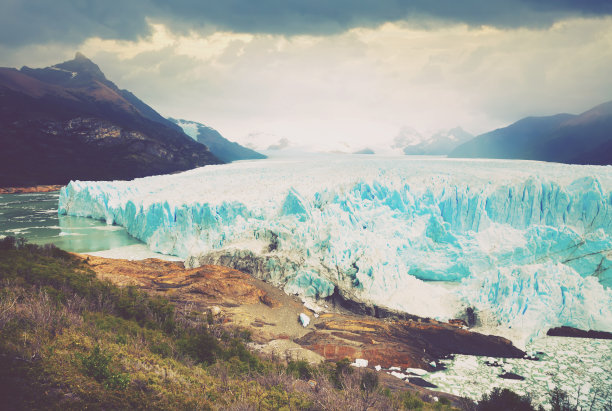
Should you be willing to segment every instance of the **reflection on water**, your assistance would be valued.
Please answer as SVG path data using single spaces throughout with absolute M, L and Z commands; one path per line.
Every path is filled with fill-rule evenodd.
M 52 243 L 61 248 L 68 251 L 81 253 L 105 250 L 142 243 L 128 234 L 122 227 L 106 225 L 104 222 L 81 217 L 63 216 L 58 216 L 57 212 L 59 192 L 50 193 L 16 194 L 0 195 L 0 236 L 26 237 L 30 243 L 40 244 Z

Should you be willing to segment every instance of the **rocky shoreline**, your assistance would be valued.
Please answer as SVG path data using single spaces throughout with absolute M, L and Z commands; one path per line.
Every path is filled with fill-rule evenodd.
M 42 193 L 58 191 L 64 186 L 62 185 L 36 185 L 38 186 L 20 187 L 0 187 L 0 194 L 12 194 L 33 193 Z
M 467 354 L 521 359 L 525 354 L 506 339 L 473 332 L 461 324 L 440 322 L 432 319 L 413 316 L 375 315 L 359 309 L 352 313 L 346 305 L 332 303 L 317 311 L 296 297 L 288 295 L 279 289 L 250 275 L 227 267 L 207 265 L 196 268 L 185 268 L 182 263 L 152 259 L 133 261 L 83 256 L 87 263 L 98 276 L 120 285 L 133 285 L 151 292 L 162 295 L 181 306 L 189 306 L 197 311 L 208 312 L 221 317 L 223 323 L 249 328 L 255 345 L 261 351 L 271 353 L 281 358 L 302 359 L 313 362 L 323 360 L 360 359 L 367 360 L 370 366 L 417 368 L 435 371 L 437 360 L 455 354 Z M 301 312 L 309 317 L 310 323 L 305 327 L 297 320 Z

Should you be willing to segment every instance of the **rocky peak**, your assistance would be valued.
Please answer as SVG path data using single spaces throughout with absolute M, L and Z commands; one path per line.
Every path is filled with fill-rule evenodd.
M 52 68 L 69 71 L 73 73 L 77 73 L 77 76 L 87 76 L 95 79 L 100 80 L 106 81 L 106 77 L 97 65 L 80 52 L 77 52 L 74 59 L 52 66 Z
M 77 52 L 74 59 L 48 67 L 38 69 L 25 66 L 21 68 L 21 72 L 44 82 L 71 88 L 77 88 L 90 85 L 92 81 L 98 81 L 114 89 L 114 84 L 107 80 L 103 73 L 97 65 L 80 52 Z

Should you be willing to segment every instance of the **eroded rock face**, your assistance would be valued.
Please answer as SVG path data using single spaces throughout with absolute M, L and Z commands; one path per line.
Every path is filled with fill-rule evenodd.
M 220 306 L 225 321 L 252 329 L 256 342 L 265 345 L 274 341 L 287 340 L 315 353 L 327 360 L 364 359 L 372 366 L 380 365 L 386 368 L 393 366 L 410 367 L 433 370 L 431 363 L 440 358 L 453 354 L 469 354 L 499 357 L 523 357 L 524 353 L 504 338 L 473 333 L 456 325 L 417 317 L 395 317 L 377 318 L 367 315 L 357 315 L 346 312 L 341 306 L 329 307 L 333 311 L 316 316 L 297 299 L 250 275 L 230 268 L 214 265 L 205 265 L 195 268 L 185 269 L 181 263 L 152 259 L 140 261 L 115 260 L 96 257 L 87 257 L 89 265 L 100 277 L 108 279 L 120 285 L 133 285 L 162 294 L 179 305 L 190 304 L 204 311 Z M 310 317 L 311 322 L 306 329 L 296 320 L 301 313 Z
M 268 305 L 278 305 L 265 291 L 252 284 L 252 278 L 247 274 L 226 267 L 216 266 L 204 266 L 193 269 L 185 269 L 181 263 L 154 259 L 139 261 L 116 260 L 89 256 L 88 263 L 98 276 L 120 285 L 136 285 L 142 288 L 162 293 L 173 301 L 190 302 L 207 306 L 212 304 L 227 305 L 236 305 L 262 303 Z
M 388 368 L 392 366 L 421 368 L 432 370 L 431 361 L 453 354 L 469 354 L 473 355 L 522 358 L 525 353 L 513 346 L 509 340 L 499 337 L 485 335 L 468 331 L 449 324 L 427 319 L 411 320 L 384 320 L 373 318 L 353 316 L 331 316 L 327 314 L 321 316 L 314 326 L 318 329 L 295 341 L 300 344 L 319 353 L 328 359 L 337 360 L 344 358 L 362 358 L 368 360 L 370 364 L 379 365 Z

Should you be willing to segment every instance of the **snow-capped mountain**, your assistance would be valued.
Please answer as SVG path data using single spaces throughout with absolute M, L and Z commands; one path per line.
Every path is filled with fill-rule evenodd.
M 404 145 L 402 149 L 404 154 L 411 155 L 447 155 L 457 147 L 475 137 L 460 127 L 457 127 L 449 130 L 442 130 L 419 142 Z
M 185 133 L 200 143 L 206 145 L 216 157 L 225 162 L 229 162 L 238 160 L 257 159 L 263 159 L 267 157 L 249 148 L 242 146 L 235 142 L 230 141 L 222 136 L 218 131 L 213 128 L 201 123 L 180 119 L 169 118 L 169 120 L 181 127 Z

